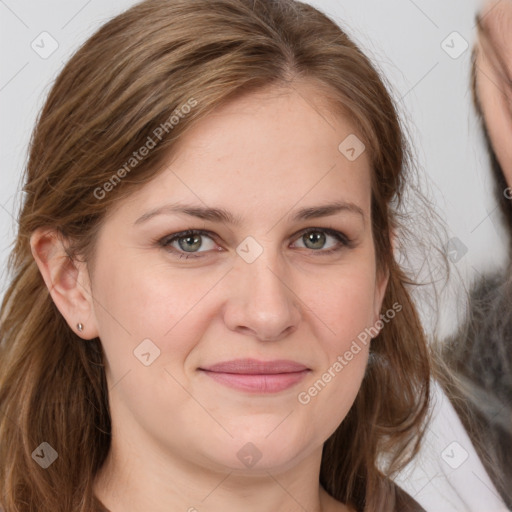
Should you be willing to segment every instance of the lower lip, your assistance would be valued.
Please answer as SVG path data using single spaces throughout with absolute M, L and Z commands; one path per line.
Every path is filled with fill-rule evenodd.
M 232 388 L 244 391 L 263 393 L 273 393 L 285 390 L 293 386 L 302 380 L 310 370 L 278 374 L 239 374 L 215 372 L 202 370 L 202 372 L 218 382 Z

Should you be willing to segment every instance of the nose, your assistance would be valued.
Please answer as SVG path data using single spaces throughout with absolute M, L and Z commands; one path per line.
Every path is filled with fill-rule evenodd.
M 271 256 L 266 249 L 254 262 L 248 263 L 241 258 L 237 259 L 235 266 L 230 273 L 231 277 L 228 286 L 228 299 L 225 304 L 224 317 L 225 323 L 229 329 L 241 333 L 251 335 L 262 341 L 277 341 L 290 334 L 296 330 L 301 320 L 301 313 L 300 300 L 295 291 L 291 273 L 287 272 L 284 264 L 280 264 L 277 256 Z

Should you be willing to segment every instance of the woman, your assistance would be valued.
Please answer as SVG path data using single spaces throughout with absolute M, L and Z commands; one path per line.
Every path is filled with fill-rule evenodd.
M 477 452 L 506 505 L 512 508 L 512 314 L 512 262 L 510 258 L 505 268 L 479 280 L 471 291 L 470 307 L 466 322 L 455 336 L 444 343 L 441 351 L 444 362 L 442 382 L 455 408 L 475 445 Z M 474 103 L 482 124 L 489 155 L 501 217 L 509 235 L 509 247 L 512 251 L 512 174 L 511 154 L 512 143 L 512 115 L 507 107 L 512 91 L 507 66 L 512 60 L 512 0 L 497 2 L 493 0 L 486 3 L 482 13 L 477 18 L 478 40 L 473 53 L 473 74 L 472 87 Z
M 105 24 L 71 59 L 52 87 L 32 138 L 17 241 L 11 257 L 12 281 L 2 304 L 0 387 L 0 497 L 4 511 L 177 510 L 290 510 L 333 511 L 421 510 L 418 504 L 392 483 L 391 477 L 414 456 L 422 436 L 429 403 L 430 366 L 425 337 L 406 286 L 408 279 L 393 257 L 391 236 L 398 236 L 401 199 L 408 176 L 408 151 L 395 108 L 375 68 L 334 22 L 310 6 L 295 1 L 211 0 L 146 0 Z

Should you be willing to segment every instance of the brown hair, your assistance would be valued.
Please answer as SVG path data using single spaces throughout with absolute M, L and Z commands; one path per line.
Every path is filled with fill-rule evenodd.
M 310 80 L 331 103 L 335 112 L 349 116 L 366 146 L 372 162 L 372 224 L 379 272 L 388 272 L 390 277 L 382 308 L 384 312 L 399 304 L 401 309 L 372 342 L 366 375 L 351 411 L 323 447 L 320 482 L 333 497 L 362 511 L 395 510 L 398 504 L 390 477 L 417 452 L 428 407 L 430 366 L 425 336 L 406 286 L 410 282 L 394 259 L 389 232 L 396 227 L 409 164 L 408 145 L 392 100 L 378 72 L 336 23 L 309 5 L 291 0 L 146 0 L 108 22 L 77 51 L 55 81 L 33 132 L 25 178 L 25 197 L 20 211 L 18 236 L 9 261 L 12 280 L 3 300 L 0 322 L 0 500 L 7 512 L 36 510 L 43 512 L 99 510 L 102 506 L 93 495 L 93 480 L 109 451 L 110 415 L 100 339 L 85 342 L 70 329 L 54 304 L 30 251 L 29 236 L 39 227 L 55 228 L 69 243 L 69 257 L 93 261 L 95 235 L 107 213 L 134 189 L 151 180 L 161 169 L 183 134 L 217 107 L 239 95 L 274 85 L 292 87 L 301 80 Z M 114 170 L 121 169 L 162 125 L 169 128 L 157 145 L 120 180 L 112 182 Z M 56 449 L 60 457 L 47 470 L 40 469 L 30 454 L 44 440 Z M 196 105 L 171 128 L 171 115 L 178 115 L 192 98 Z M 112 185 L 104 196 L 97 190 L 110 181 Z

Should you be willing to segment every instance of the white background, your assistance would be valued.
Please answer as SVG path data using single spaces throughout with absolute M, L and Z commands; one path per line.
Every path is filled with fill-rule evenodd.
M 504 237 L 498 225 L 487 158 L 472 105 L 469 89 L 471 47 L 476 36 L 475 15 L 481 4 L 476 0 L 311 0 L 312 4 L 331 15 L 362 47 L 388 79 L 414 139 L 414 146 L 420 166 L 428 178 L 437 209 L 446 221 L 449 237 L 457 237 L 467 248 L 467 253 L 454 265 L 468 284 L 475 275 L 503 263 L 505 253 Z M 43 2 L 20 0 L 0 0 L 0 54 L 1 64 L 0 87 L 0 181 L 0 288 L 4 291 L 7 280 L 5 270 L 7 258 L 15 232 L 15 208 L 19 199 L 20 177 L 26 158 L 29 137 L 39 110 L 52 83 L 65 62 L 76 48 L 103 23 L 135 2 L 127 0 L 47 0 Z M 58 42 L 59 47 L 49 58 L 43 59 L 31 48 L 31 44 L 45 30 Z M 468 42 L 469 48 L 457 59 L 450 57 L 440 44 L 455 31 Z M 453 329 L 453 305 L 448 302 L 442 310 L 449 312 L 443 319 L 442 333 Z M 444 510 L 440 504 L 437 511 Z

